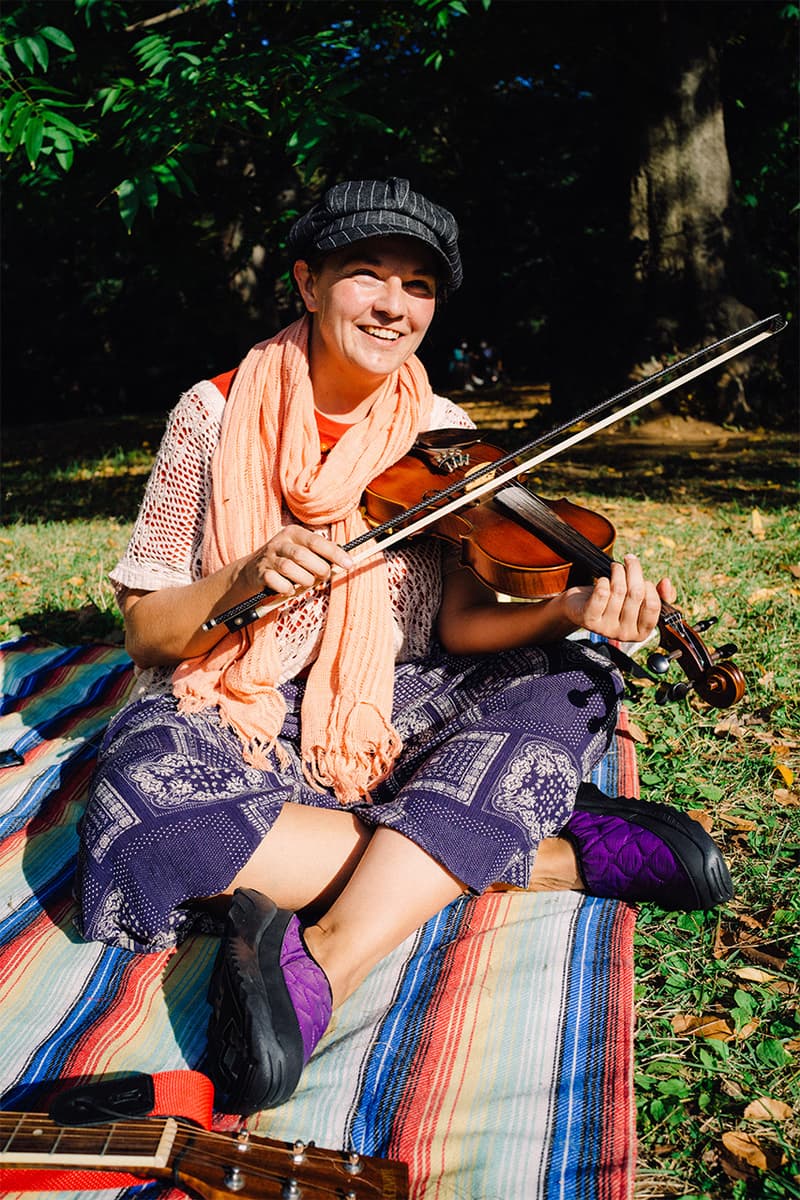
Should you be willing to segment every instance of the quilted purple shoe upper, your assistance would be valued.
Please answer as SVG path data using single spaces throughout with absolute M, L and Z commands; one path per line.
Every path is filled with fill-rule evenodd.
M 308 1061 L 329 1023 L 332 1011 L 331 991 L 326 975 L 307 950 L 302 937 L 301 927 L 297 917 L 293 915 L 286 929 L 280 955 L 280 965 L 292 1003 L 296 1013 L 303 1043 L 304 1061 Z
M 577 811 L 571 817 L 565 830 L 576 852 L 579 867 L 588 892 L 593 895 L 632 901 L 652 900 L 664 905 L 678 903 L 692 891 L 687 874 L 665 842 L 656 834 L 619 816 Z

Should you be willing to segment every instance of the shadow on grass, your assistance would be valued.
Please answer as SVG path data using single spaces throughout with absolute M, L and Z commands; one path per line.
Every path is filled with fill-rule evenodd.
M 121 615 L 115 611 L 103 611 L 91 603 L 79 609 L 68 610 L 43 609 L 14 619 L 22 634 L 35 636 L 67 646 L 83 643 L 97 643 L 121 645 L 125 642 Z
M 719 431 L 721 437 L 695 444 L 657 443 L 632 431 L 600 434 L 535 468 L 536 488 L 549 498 L 568 497 L 574 491 L 596 496 L 641 498 L 708 505 L 734 502 L 764 510 L 797 503 L 797 438 L 786 432 L 752 435 Z M 165 424 L 163 414 L 10 429 L 5 439 L 3 481 L 3 523 L 105 518 L 132 521 L 138 512 L 149 468 Z M 482 405 L 476 415 L 483 438 L 507 451 L 521 446 L 547 431 L 544 413 L 522 420 L 520 413 L 501 409 L 501 399 L 496 407 Z

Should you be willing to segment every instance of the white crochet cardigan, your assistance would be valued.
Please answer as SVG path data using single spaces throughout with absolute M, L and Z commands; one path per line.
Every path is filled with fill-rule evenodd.
M 185 393 L 172 411 L 125 554 L 109 575 L 118 593 L 125 588 L 152 590 L 186 585 L 200 578 L 203 533 L 210 496 L 210 465 L 220 434 L 225 398 L 214 383 L 206 379 Z M 427 652 L 441 598 L 441 544 L 431 538 L 421 537 L 386 553 L 395 625 L 395 651 L 398 662 L 418 657 Z M 276 620 L 276 630 L 283 667 L 281 682 L 293 678 L 316 657 L 327 608 L 327 593 L 312 592 L 282 608 Z M 435 396 L 430 428 L 475 428 L 465 411 L 443 397 Z M 139 673 L 135 696 L 170 690 L 171 668 L 156 668 Z M 286 524 L 295 520 L 285 511 Z

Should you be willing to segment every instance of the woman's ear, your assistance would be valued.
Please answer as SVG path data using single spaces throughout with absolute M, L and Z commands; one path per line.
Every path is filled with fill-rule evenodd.
M 300 295 L 308 312 L 315 312 L 318 306 L 316 297 L 315 277 L 308 263 L 302 259 L 296 261 L 293 266 L 293 274 Z

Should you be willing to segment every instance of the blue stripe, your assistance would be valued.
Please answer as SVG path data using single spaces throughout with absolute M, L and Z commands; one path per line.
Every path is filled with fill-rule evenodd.
M 564 1016 L 561 1023 L 563 1038 L 557 1072 L 557 1085 L 550 1152 L 548 1157 L 545 1197 L 549 1200 L 598 1200 L 598 1168 L 600 1164 L 603 1125 L 609 1114 L 604 1115 L 602 1085 L 608 1014 L 606 1001 L 610 970 L 609 952 L 617 906 L 616 902 L 587 897 L 578 911 L 572 931 L 572 941 Z
M 27 647 L 18 648 L 18 642 L 13 649 L 3 654 L 3 698 L 0 704 L 0 716 L 12 707 L 15 700 L 29 696 L 41 689 L 41 682 L 44 677 L 55 669 L 67 664 L 86 653 L 86 648 L 81 646 L 71 647 L 54 646 L 51 653 L 36 652 L 35 657 L 29 656 Z
M 33 1085 L 48 1080 L 56 1080 L 63 1074 L 66 1063 L 76 1043 L 85 1031 L 98 1023 L 115 1003 L 122 984 L 124 970 L 135 956 L 132 952 L 106 947 L 93 971 L 90 981 L 57 1028 L 48 1035 L 47 1040 L 31 1057 L 13 1089 L 3 1099 L 4 1107 L 14 1107 L 13 1091 L 27 1091 Z
M 426 1031 L 425 1017 L 440 979 L 444 956 L 461 929 L 467 915 L 469 902 L 462 899 L 454 902 L 426 923 L 418 932 L 411 955 L 406 964 L 386 1016 L 372 1043 L 372 1048 L 362 1067 L 358 1097 L 351 1113 L 346 1132 L 346 1145 L 360 1152 L 379 1156 L 386 1155 L 397 1109 L 405 1094 L 410 1071 Z

